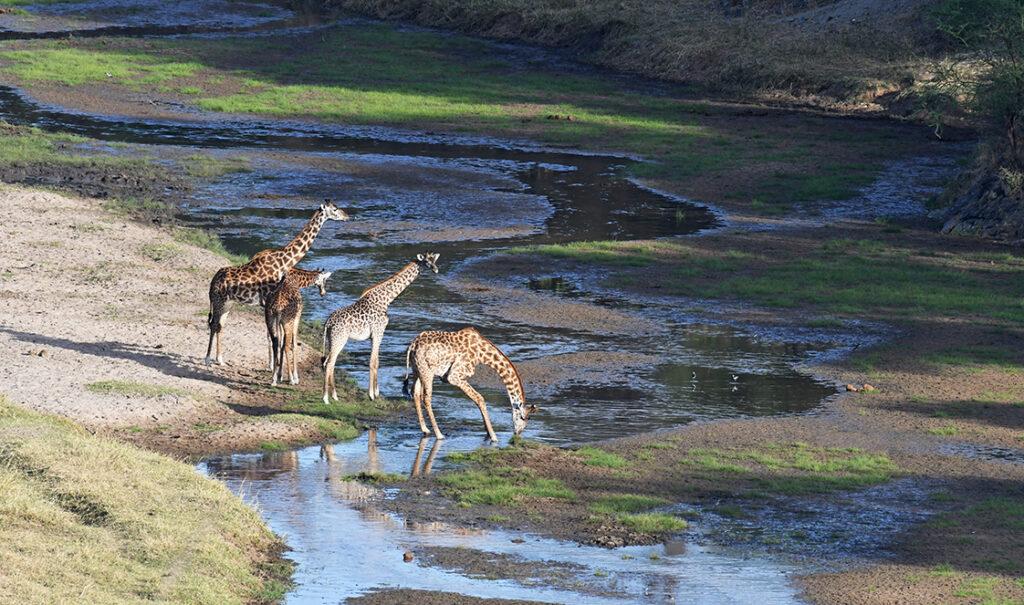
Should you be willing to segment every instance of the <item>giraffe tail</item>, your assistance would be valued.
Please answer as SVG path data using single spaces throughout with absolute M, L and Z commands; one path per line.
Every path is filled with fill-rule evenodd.
M 326 367 L 329 342 L 329 327 L 325 323 L 323 332 L 322 343 L 323 348 L 322 350 L 322 354 L 320 362 L 321 367 L 326 371 Z
M 410 369 L 411 367 L 410 360 L 414 347 L 415 341 L 407 347 L 406 356 L 406 374 L 403 380 L 403 385 L 402 390 L 403 394 L 407 399 L 412 397 L 410 386 L 410 382 L 411 374 Z

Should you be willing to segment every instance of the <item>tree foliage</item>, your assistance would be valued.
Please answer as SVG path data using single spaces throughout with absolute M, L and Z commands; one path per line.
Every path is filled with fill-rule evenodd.
M 940 67 L 932 89 L 933 97 L 964 105 L 983 123 L 997 132 L 1007 147 L 1009 161 L 1020 167 L 1024 166 L 1024 0 L 943 0 L 932 13 L 939 31 L 961 50 L 957 60 Z

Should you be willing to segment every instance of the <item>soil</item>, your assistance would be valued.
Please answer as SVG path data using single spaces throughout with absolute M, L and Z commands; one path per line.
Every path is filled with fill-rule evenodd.
M 169 230 L 140 223 L 105 209 L 100 201 L 5 185 L 0 192 L 6 219 L 0 228 L 0 294 L 5 312 L 0 317 L 0 375 L 4 394 L 25 407 L 69 417 L 92 431 L 112 434 L 159 451 L 188 454 L 258 448 L 265 442 L 300 443 L 323 438 L 312 422 L 293 424 L 260 419 L 296 396 L 293 388 L 268 389 L 267 347 L 262 315 L 235 308 L 223 335 L 229 366 L 204 366 L 208 280 L 218 268 L 231 263 L 211 252 L 177 241 Z M 146 395 L 96 392 L 95 382 L 120 381 L 142 384 L 152 392 Z M 301 377 L 307 386 L 319 384 L 307 362 L 319 356 L 304 346 L 298 350 L 308 358 Z M 167 257 L 157 261 L 150 255 L 159 253 Z

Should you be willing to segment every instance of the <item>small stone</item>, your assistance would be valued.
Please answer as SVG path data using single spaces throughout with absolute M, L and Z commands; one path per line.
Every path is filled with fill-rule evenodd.
M 525 542 L 525 540 L 521 538 L 515 538 L 511 539 L 511 542 L 517 544 L 521 544 Z
M 852 384 L 846 384 L 845 387 L 846 391 L 851 392 L 858 392 L 859 390 L 857 387 Z
M 414 559 L 414 555 L 412 551 L 405 551 L 403 557 L 404 562 L 412 562 Z
M 872 384 L 865 383 L 861 389 L 865 392 L 872 392 L 876 390 L 876 386 L 875 388 Z

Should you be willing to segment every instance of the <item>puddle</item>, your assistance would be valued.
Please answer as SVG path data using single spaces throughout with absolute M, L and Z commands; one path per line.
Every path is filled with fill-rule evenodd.
M 717 511 L 713 506 L 701 512 L 694 537 L 698 542 L 722 545 L 748 555 L 752 553 L 781 555 L 807 566 L 806 571 L 833 571 L 861 560 L 875 560 L 879 557 L 889 556 L 898 536 L 911 526 L 925 521 L 935 513 L 936 503 L 930 497 L 937 487 L 919 479 L 905 478 L 865 489 L 814 499 L 774 498 L 769 506 L 752 502 L 742 507 L 730 506 L 727 511 Z
M 960 442 L 945 444 L 938 448 L 940 452 L 946 455 L 952 455 L 998 462 L 1024 464 L 1024 449 L 984 445 Z
M 743 602 L 782 604 L 799 602 L 789 579 L 796 568 L 769 558 L 749 558 L 691 542 L 675 541 L 665 545 L 610 549 L 582 546 L 514 532 L 455 528 L 439 523 L 415 524 L 373 508 L 376 489 L 344 480 L 343 476 L 374 468 L 386 472 L 409 472 L 419 443 L 392 433 L 381 433 L 375 455 L 367 452 L 367 436 L 334 447 L 330 458 L 318 446 L 287 453 L 243 454 L 212 458 L 198 465 L 199 471 L 217 478 L 254 505 L 274 531 L 284 536 L 292 549 L 287 555 L 298 563 L 295 589 L 287 596 L 286 603 L 333 603 L 383 587 L 441 590 L 486 598 L 511 598 L 561 603 L 662 603 L 695 602 L 709 605 Z M 447 439 L 442 446 L 447 453 L 471 445 L 460 439 Z M 403 562 L 404 552 L 423 553 L 410 563 Z M 451 549 L 460 549 L 457 562 L 452 562 Z M 535 571 L 538 566 L 551 569 L 546 573 Z

